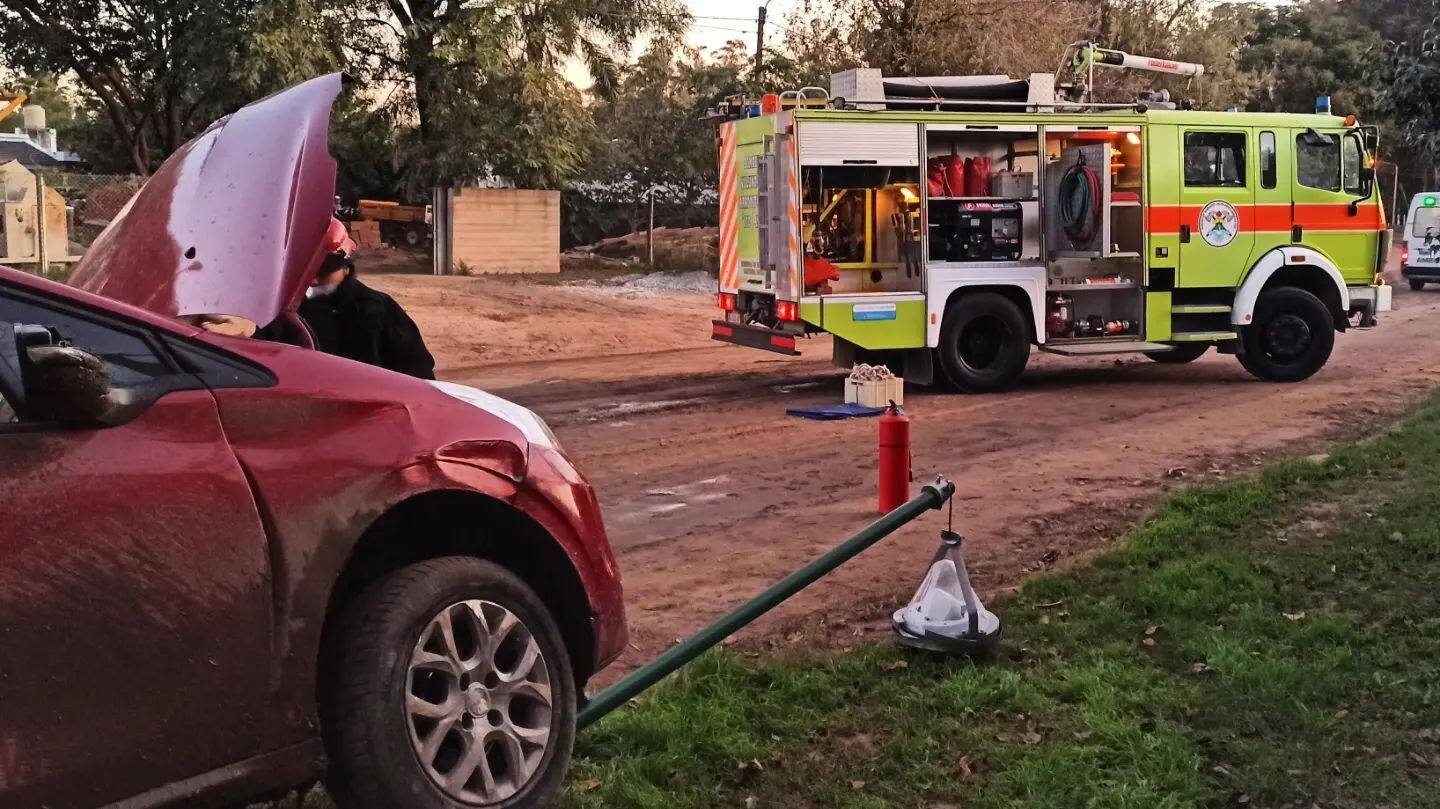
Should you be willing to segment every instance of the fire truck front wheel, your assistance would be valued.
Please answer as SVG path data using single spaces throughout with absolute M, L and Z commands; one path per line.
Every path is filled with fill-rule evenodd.
M 1030 348 L 1030 326 L 1018 306 L 1006 297 L 995 292 L 976 292 L 959 297 L 946 308 L 936 353 L 943 376 L 952 387 L 966 393 L 985 393 L 1007 390 L 1017 383 L 1027 365 Z
M 1239 358 L 1248 372 L 1262 380 L 1274 382 L 1296 382 L 1310 377 L 1326 364 L 1333 348 L 1335 335 L 1334 317 L 1324 303 L 1312 293 L 1295 287 L 1279 287 L 1262 292 L 1257 302 L 1253 322 L 1242 329 L 1243 351 Z

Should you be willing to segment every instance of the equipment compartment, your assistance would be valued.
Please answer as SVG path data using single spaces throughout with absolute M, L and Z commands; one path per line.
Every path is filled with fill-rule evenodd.
M 801 216 L 806 294 L 832 294 L 919 291 L 923 289 L 920 172 L 913 166 L 803 166 L 801 173 L 802 199 Z
M 1047 129 L 1045 141 L 1047 158 L 1046 173 L 1047 248 L 1050 258 L 1139 258 L 1144 240 L 1143 137 L 1137 128 L 1101 127 L 1081 129 Z
M 1036 261 L 1040 260 L 1039 145 L 1037 126 L 937 125 L 926 127 L 925 191 L 927 211 L 927 246 L 929 262 L 967 263 L 982 267 L 991 262 Z
M 1092 340 L 1140 340 L 1144 333 L 1143 261 L 1144 229 L 1143 136 L 1137 127 L 1046 128 L 1045 200 L 1047 264 L 1046 339 L 1058 343 Z

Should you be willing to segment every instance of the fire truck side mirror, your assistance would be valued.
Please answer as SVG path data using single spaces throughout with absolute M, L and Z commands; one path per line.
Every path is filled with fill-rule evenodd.
M 1380 144 L 1380 140 L 1379 127 L 1372 125 L 1369 125 L 1360 127 L 1363 137 L 1363 141 L 1366 152 L 1372 156 L 1377 155 Z

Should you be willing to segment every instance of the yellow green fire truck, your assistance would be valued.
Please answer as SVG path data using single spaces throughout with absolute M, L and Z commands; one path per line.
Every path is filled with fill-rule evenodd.
M 711 326 L 716 340 L 793 355 L 804 336 L 830 332 L 838 366 L 861 360 L 895 365 L 912 382 L 941 382 L 965 392 L 997 392 L 1018 383 L 1033 347 L 1072 357 L 1140 352 L 1162 363 L 1190 363 L 1214 346 L 1264 381 L 1298 381 L 1315 374 L 1329 358 L 1337 331 L 1371 327 L 1392 302 L 1381 276 L 1390 241 L 1372 167 L 1379 134 L 1349 118 L 1327 115 L 1189 111 L 1163 93 L 1147 93 L 1131 105 L 1088 103 L 1083 82 L 1058 86 L 1051 75 L 890 79 L 871 69 L 836 74 L 829 92 L 813 90 L 728 104 L 719 127 L 719 316 Z M 1203 67 L 1127 55 L 1083 45 L 1075 62 L 1085 68 L 1123 66 L 1194 75 Z

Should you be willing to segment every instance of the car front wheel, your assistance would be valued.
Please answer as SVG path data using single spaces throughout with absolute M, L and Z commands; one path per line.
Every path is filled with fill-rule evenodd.
M 405 566 L 372 583 L 345 612 L 331 644 L 330 687 L 321 694 L 326 742 L 332 767 L 326 784 L 340 809 L 453 809 L 538 807 L 550 804 L 562 786 L 575 736 L 576 695 L 570 662 L 556 624 L 536 594 L 519 577 L 491 563 L 468 557 L 445 557 Z

